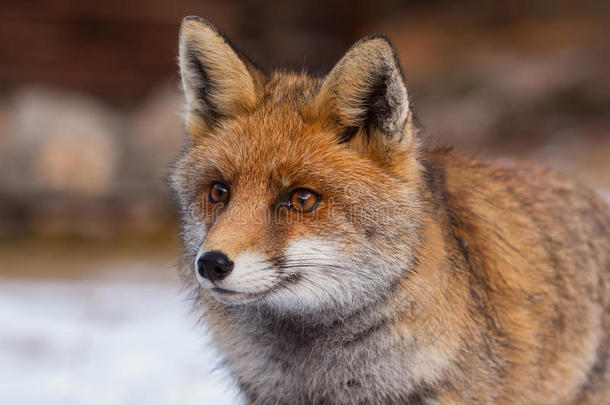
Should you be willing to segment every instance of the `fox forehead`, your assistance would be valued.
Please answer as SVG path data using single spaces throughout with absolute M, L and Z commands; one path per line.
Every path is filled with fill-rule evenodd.
M 383 183 L 388 176 L 380 168 L 351 149 L 338 142 L 337 134 L 332 127 L 332 123 L 325 123 L 304 118 L 292 105 L 275 105 L 274 107 L 262 106 L 251 112 L 224 122 L 219 127 L 196 140 L 195 144 L 189 152 L 190 166 L 196 168 L 196 176 L 202 185 L 214 180 L 225 181 L 233 186 L 250 184 L 259 187 L 264 186 L 326 188 L 341 187 L 353 182 L 354 175 L 360 176 L 365 180 L 375 179 L 375 183 Z
M 208 134 L 195 145 L 192 152 L 203 162 L 207 162 L 208 170 L 212 169 L 222 174 L 224 180 L 235 182 L 269 181 L 282 183 L 286 185 L 305 178 L 325 161 L 325 157 L 333 152 L 337 154 L 346 154 L 339 148 L 333 148 L 332 133 L 315 123 L 306 122 L 287 106 L 279 106 L 275 109 L 260 108 L 249 114 L 226 121 L 212 133 Z

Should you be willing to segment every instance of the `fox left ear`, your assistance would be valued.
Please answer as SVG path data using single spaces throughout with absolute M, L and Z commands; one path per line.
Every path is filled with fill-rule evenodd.
M 359 130 L 363 130 L 370 134 L 374 131 L 380 131 L 393 139 L 399 140 L 403 138 L 410 112 L 407 88 L 396 53 L 391 43 L 385 36 L 373 35 L 362 39 L 355 44 L 336 65 L 324 80 L 314 100 L 314 106 L 320 112 L 327 115 L 345 129 L 345 142 Z
M 258 99 L 262 73 L 235 49 L 225 37 L 213 25 L 203 18 L 192 16 L 183 20 L 180 32 L 179 59 L 180 69 L 187 107 L 186 125 L 190 132 L 201 132 L 213 126 L 222 119 L 233 116 L 254 106 Z

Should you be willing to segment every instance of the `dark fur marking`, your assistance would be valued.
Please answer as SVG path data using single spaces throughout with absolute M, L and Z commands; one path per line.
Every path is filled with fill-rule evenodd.
M 434 399 L 437 396 L 435 388 L 429 385 L 426 385 L 409 394 L 409 396 L 404 400 L 404 405 L 424 405 L 430 400 Z
M 367 328 L 355 334 L 349 338 L 344 341 L 344 346 L 349 346 L 353 344 L 357 343 L 363 340 L 379 331 L 385 327 L 387 327 L 387 319 L 383 318 L 378 322 L 371 325 Z
M 476 306 L 476 312 L 472 316 L 481 316 L 487 325 L 490 333 L 486 332 L 480 335 L 479 349 L 483 349 L 486 359 L 499 376 L 506 375 L 505 363 L 498 354 L 498 348 L 507 345 L 504 332 L 501 326 L 497 321 L 497 317 L 489 296 L 492 291 L 489 276 L 477 266 L 477 260 L 484 257 L 484 253 L 461 237 L 461 232 L 471 235 L 476 235 L 477 231 L 472 224 L 468 224 L 464 218 L 473 217 L 471 212 L 462 212 L 460 217 L 450 204 L 447 205 L 452 234 L 459 252 L 467 267 L 469 276 L 474 279 L 470 282 L 469 292 Z
M 609 354 L 609 347 L 610 339 L 606 338 L 601 343 L 597 350 L 595 362 L 589 371 L 585 383 L 582 388 L 580 398 L 588 393 L 593 393 L 604 388 L 604 378 L 607 371 Z
M 209 80 L 209 76 L 207 72 L 207 68 L 195 51 L 189 51 L 187 54 L 187 62 L 190 69 L 199 75 L 199 83 L 194 89 L 196 93 L 197 100 L 204 104 L 206 109 L 205 111 L 196 110 L 192 111 L 202 116 L 208 125 L 212 125 L 220 120 L 223 116 L 216 106 L 211 102 L 210 95 L 215 90 L 213 82 Z
M 388 99 L 388 83 L 391 78 L 390 67 L 374 73 L 370 80 L 373 84 L 374 83 L 367 96 L 362 102 L 362 108 L 366 111 L 365 116 L 361 117 L 361 124 L 366 133 L 370 134 L 374 128 L 385 130 L 387 126 L 385 124 L 393 112 Z
M 426 185 L 430 193 L 430 199 L 434 204 L 434 208 L 437 210 L 446 205 L 446 199 L 447 199 L 445 183 L 445 174 L 442 168 L 433 166 L 431 161 L 422 158 L 420 161 L 424 169 L 422 174 Z
M 352 140 L 360 128 L 356 126 L 349 126 L 344 129 L 339 135 L 339 144 L 346 143 Z

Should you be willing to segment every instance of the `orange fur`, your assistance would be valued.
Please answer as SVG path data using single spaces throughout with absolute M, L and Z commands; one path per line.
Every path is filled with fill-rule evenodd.
M 449 152 L 422 150 L 399 66 L 389 41 L 373 36 L 357 43 L 324 80 L 301 74 L 278 72 L 266 76 L 237 54 L 215 29 L 201 19 L 188 19 L 182 29 L 181 61 L 187 99 L 186 123 L 192 144 L 176 167 L 172 181 L 185 212 L 186 267 L 183 276 L 198 298 L 197 303 L 229 368 L 250 403 L 278 403 L 597 404 L 610 403 L 608 360 L 610 252 L 608 204 L 585 187 L 536 166 L 477 162 Z M 224 252 L 232 259 L 252 251 L 264 258 L 266 266 L 249 275 L 255 283 L 293 275 L 289 283 L 255 294 L 228 304 L 195 281 L 191 263 L 201 248 Z M 277 203 L 294 188 L 312 189 L 322 197 L 319 207 L 310 213 L 295 213 Z M 295 242 L 322 240 L 317 264 L 324 272 L 297 266 L 302 257 L 290 250 Z M 208 187 L 218 180 L 230 186 L 230 202 L 219 205 L 207 200 Z M 202 85 L 189 61 L 193 47 L 209 83 Z M 297 265 L 281 267 L 294 254 Z

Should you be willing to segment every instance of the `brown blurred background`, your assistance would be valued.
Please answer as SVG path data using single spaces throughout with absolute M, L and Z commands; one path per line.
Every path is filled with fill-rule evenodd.
M 610 189 L 610 23 L 610 3 L 599 1 L 515 1 L 511 2 L 465 1 L 320 1 L 298 2 L 280 1 L 116 1 L 29 0 L 1 2 L 0 47 L 0 235 L 7 240 L 34 236 L 114 239 L 118 237 L 171 240 L 175 220 L 173 205 L 164 178 L 182 143 L 181 98 L 176 60 L 178 27 L 182 16 L 196 14 L 211 20 L 261 66 L 304 69 L 323 75 L 354 41 L 370 32 L 383 32 L 392 38 L 400 54 L 418 116 L 432 142 L 455 145 L 457 149 L 483 157 L 500 155 L 529 159 L 562 170 L 603 191 Z
M 308 1 L 133 0 L 129 1 L 0 0 L 0 305 L 0 402 L 26 404 L 158 404 L 233 403 L 231 390 L 216 387 L 209 376 L 213 360 L 197 357 L 202 341 L 178 296 L 175 266 L 180 249 L 174 203 L 164 179 L 184 140 L 181 118 L 182 99 L 177 72 L 177 42 L 180 20 L 187 15 L 201 15 L 214 23 L 254 60 L 267 69 L 278 66 L 324 74 L 353 42 L 372 31 L 390 35 L 399 52 L 415 108 L 430 144 L 454 145 L 457 150 L 480 158 L 501 157 L 530 160 L 574 176 L 610 198 L 610 2 L 589 0 L 444 1 L 440 0 Z

